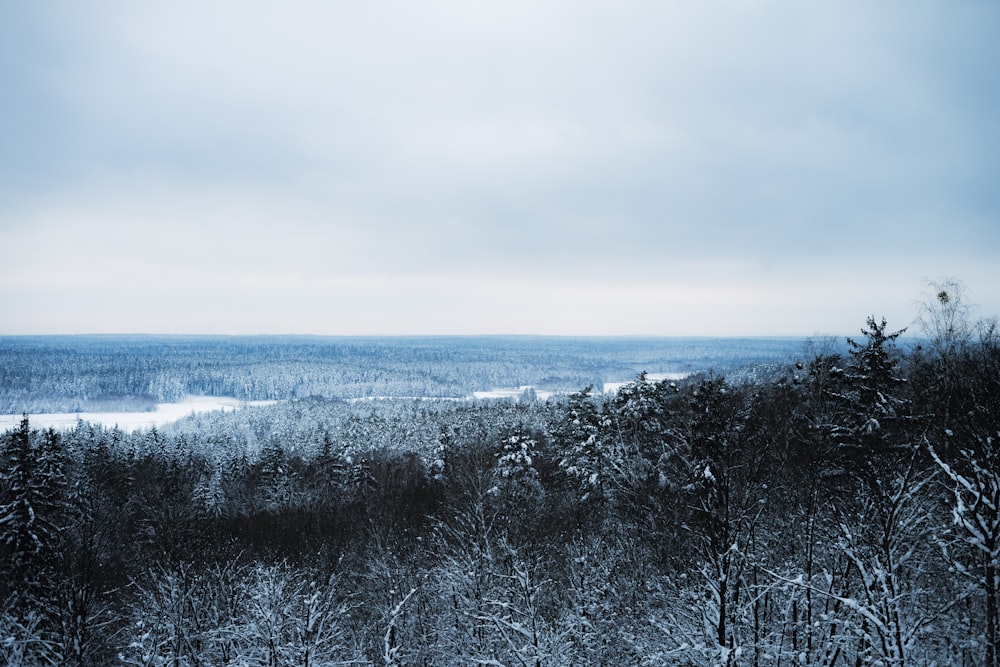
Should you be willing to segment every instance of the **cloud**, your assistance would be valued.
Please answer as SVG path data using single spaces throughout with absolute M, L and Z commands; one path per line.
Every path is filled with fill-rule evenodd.
M 783 286 L 801 280 L 796 271 L 818 270 L 827 282 L 809 283 L 816 294 L 856 299 L 854 274 L 888 285 L 901 276 L 984 274 L 1000 249 L 997 110 L 1000 86 L 992 72 L 999 50 L 990 32 L 1000 10 L 988 2 L 945 7 L 927 3 L 687 3 L 675 2 L 576 3 L 554 1 L 489 5 L 450 2 L 340 3 L 42 3 L 4 8 L 0 28 L 0 83 L 15 102 L 0 109 L 0 187 L 0 234 L 26 251 L 0 271 L 0 299 L 43 284 L 88 285 L 93 294 L 121 292 L 115 281 L 139 273 L 147 286 L 191 285 L 191 327 L 202 327 L 210 309 L 195 285 L 229 285 L 228 294 L 246 290 L 243 329 L 271 325 L 250 306 L 262 283 L 280 285 L 287 304 L 297 292 L 322 299 L 332 284 L 363 285 L 375 304 L 399 290 L 398 309 L 424 304 L 426 321 L 414 313 L 411 326 L 460 330 L 467 322 L 434 314 L 466 309 L 460 298 L 416 298 L 408 286 L 419 280 L 448 295 L 455 278 L 483 280 L 483 294 L 503 294 L 513 274 L 523 285 L 550 285 L 532 296 L 538 307 L 523 325 L 554 329 L 583 321 L 556 307 L 576 285 L 611 286 L 635 317 L 643 307 L 628 294 L 642 294 L 666 309 L 673 284 L 708 302 L 736 304 L 751 277 L 776 303 L 802 297 Z M 494 323 L 485 309 L 481 326 L 498 326 L 522 316 L 513 300 L 498 297 L 507 319 Z M 165 326 L 150 303 L 146 326 Z M 749 329 L 765 315 L 741 310 Z M 21 300 L 18 314 L 31 321 L 31 306 Z M 698 290 L 724 276 L 718 292 Z M 288 317 L 307 329 L 320 321 Z M 624 306 L 601 305 L 616 317 Z M 347 300 L 363 316 L 363 301 Z M 917 281 L 898 301 L 921 289 Z

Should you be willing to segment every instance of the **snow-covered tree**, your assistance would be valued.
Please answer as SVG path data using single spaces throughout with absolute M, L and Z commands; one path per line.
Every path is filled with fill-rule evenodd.
M 559 595 L 555 633 L 564 647 L 554 665 L 599 665 L 607 667 L 628 664 L 638 664 L 645 658 L 652 658 L 664 641 L 657 631 L 644 633 L 652 607 L 648 600 L 657 588 L 653 559 L 638 535 L 623 526 L 619 533 L 584 536 L 574 539 L 559 556 L 558 567 L 549 566 L 553 576 L 559 573 L 556 584 Z
M 683 421 L 678 414 L 678 387 L 670 381 L 650 382 L 645 373 L 640 373 L 635 381 L 621 387 L 605 408 L 607 418 L 604 438 L 607 443 L 607 457 L 612 463 L 614 488 L 616 495 L 626 508 L 632 508 L 653 522 L 671 502 L 670 495 L 677 480 L 672 478 L 671 469 L 684 444 Z
M 760 509 L 744 502 L 746 451 L 741 442 L 746 406 L 743 397 L 721 378 L 707 378 L 692 389 L 689 400 L 690 418 L 686 433 L 688 482 L 686 488 L 693 515 L 691 525 L 696 534 L 695 544 L 700 546 L 701 568 L 708 594 L 715 645 L 725 658 L 725 665 L 734 657 L 735 635 L 730 624 L 734 616 L 733 591 L 738 589 L 744 566 L 743 543 Z
M 64 664 L 63 657 L 59 650 L 59 646 L 45 629 L 43 616 L 35 611 L 24 612 L 16 608 L 9 599 L 0 604 L 0 664 L 19 667 L 58 667 Z
M 920 472 L 914 456 L 893 478 L 880 480 L 885 486 L 882 494 L 866 494 L 859 506 L 855 506 L 850 517 L 845 516 L 841 525 L 838 547 L 853 568 L 857 578 L 856 585 L 837 594 L 834 599 L 843 605 L 844 625 L 857 640 L 857 653 L 862 661 L 900 667 L 917 662 L 920 640 L 933 629 L 948 601 L 934 600 L 924 587 L 931 583 L 929 577 L 933 569 L 928 506 L 930 502 L 925 493 L 932 478 Z
M 40 577 L 44 566 L 54 557 L 63 518 L 65 481 L 63 458 L 56 433 L 50 430 L 41 435 L 31 429 L 26 414 L 17 429 L 7 434 L 0 457 L 3 466 L 0 470 L 0 553 L 4 556 L 2 565 L 8 584 L 21 593 L 29 593 L 44 584 Z
M 134 582 L 135 597 L 125 646 L 119 658 L 123 663 L 142 667 L 217 664 L 269 667 L 280 665 L 300 667 L 325 667 L 344 663 L 355 657 L 347 642 L 349 605 L 342 599 L 336 578 L 316 579 L 309 570 L 294 568 L 284 563 L 274 565 L 231 563 L 202 567 L 186 563 L 153 566 L 141 581 Z
M 565 417 L 554 434 L 557 446 L 563 453 L 560 466 L 567 476 L 578 483 L 581 497 L 585 500 L 595 494 L 599 501 L 606 499 L 612 488 L 613 462 L 610 455 L 609 444 L 604 438 L 610 423 L 606 416 L 602 415 L 598 403 L 591 395 L 591 386 L 570 395 Z
M 842 401 L 841 431 L 835 433 L 845 458 L 854 463 L 857 472 L 871 471 L 876 474 L 883 465 L 893 466 L 892 461 L 884 459 L 902 446 L 904 459 L 912 445 L 900 441 L 899 433 L 895 428 L 904 417 L 908 402 L 899 391 L 906 381 L 897 371 L 899 356 L 894 344 L 906 329 L 888 333 L 885 317 L 879 323 L 873 316 L 867 319 L 867 329 L 861 329 L 866 341 L 860 342 L 848 337 L 851 358 L 845 369 L 845 382 L 837 395 Z
M 291 458 L 281 443 L 275 439 L 263 448 L 259 468 L 259 474 L 260 494 L 266 510 L 274 512 L 288 508 L 292 500 L 294 471 L 291 466 Z
M 550 581 L 545 578 L 541 559 L 524 556 L 526 548 L 515 548 L 502 536 L 482 535 L 456 541 L 463 529 L 453 526 L 443 532 L 447 541 L 441 543 L 442 556 L 433 571 L 437 604 L 444 612 L 440 620 L 436 664 L 518 665 L 529 667 L 548 665 L 568 648 L 564 636 L 542 610 L 553 594 Z
M 218 517 L 223 513 L 226 501 L 225 490 L 223 483 L 223 469 L 221 461 L 216 461 L 208 472 L 204 473 L 193 489 L 192 499 L 198 508 L 202 510 L 207 516 Z
M 536 464 L 541 456 L 539 438 L 520 430 L 502 440 L 495 468 L 495 489 L 503 496 L 503 500 L 512 505 L 511 509 L 519 514 L 521 519 L 526 519 L 544 498 L 544 492 Z
M 1000 607 L 1000 431 L 995 434 L 983 436 L 976 449 L 960 449 L 958 455 L 949 462 L 941 458 L 931 445 L 931 454 L 952 487 L 953 495 L 952 511 L 954 524 L 958 530 L 957 540 L 971 552 L 966 559 L 957 544 L 942 543 L 946 555 L 956 572 L 973 582 L 982 593 L 984 608 L 983 629 L 984 666 L 994 667 L 998 665 L 997 645 L 1000 640 L 1000 619 L 997 614 Z
M 983 628 L 979 644 L 988 667 L 996 667 L 1000 662 L 997 645 L 1000 640 L 1000 475 L 1000 339 L 995 320 L 975 318 L 976 306 L 968 302 L 966 288 L 956 279 L 928 283 L 933 292 L 920 306 L 919 322 L 931 348 L 931 353 L 918 358 L 921 384 L 927 389 L 920 396 L 928 423 L 924 440 L 927 450 L 944 477 L 944 485 L 948 489 L 951 527 L 943 526 L 938 538 L 951 569 L 974 588 L 972 598 L 982 611 L 972 627 Z
M 252 570 L 249 580 L 244 615 L 236 620 L 235 631 L 240 638 L 242 661 L 263 666 L 278 665 L 294 665 L 304 667 L 319 667 L 336 664 L 349 658 L 346 640 L 349 605 L 339 599 L 338 581 L 333 577 L 318 581 L 310 576 L 310 572 L 292 568 L 285 564 L 266 566 L 258 564 Z

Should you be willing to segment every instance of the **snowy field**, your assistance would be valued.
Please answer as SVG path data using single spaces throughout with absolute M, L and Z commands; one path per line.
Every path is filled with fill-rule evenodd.
M 517 388 L 498 388 L 487 391 L 479 391 L 473 392 L 473 398 L 482 400 L 485 399 L 501 399 L 520 400 L 529 396 L 541 400 L 547 400 L 555 393 L 550 391 L 536 390 L 531 386 L 525 385 Z
M 32 428 L 46 429 L 50 427 L 61 430 L 74 428 L 78 420 L 110 427 L 117 427 L 123 431 L 130 432 L 171 423 L 193 414 L 215 411 L 229 411 L 248 406 L 271 405 L 278 401 L 243 401 L 235 398 L 214 396 L 189 396 L 180 402 L 158 404 L 155 411 L 143 412 L 101 412 L 57 413 L 29 415 L 30 423 Z M 0 432 L 16 427 L 22 419 L 22 414 L 0 415 Z
M 672 373 L 647 373 L 646 380 L 653 383 L 660 382 L 665 380 L 676 381 L 682 380 L 693 373 L 688 372 L 676 372 Z M 616 392 L 622 387 L 631 382 L 611 382 L 603 384 L 603 393 L 607 394 Z

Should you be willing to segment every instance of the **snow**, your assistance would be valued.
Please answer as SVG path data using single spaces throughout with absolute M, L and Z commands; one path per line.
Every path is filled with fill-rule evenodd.
M 471 396 L 463 397 L 408 396 L 378 395 L 346 399 L 351 403 L 378 401 L 408 400 L 417 401 L 440 401 L 463 402 L 478 400 L 504 399 L 517 401 L 522 399 L 527 391 L 538 400 L 545 401 L 557 393 L 552 391 L 536 390 L 532 385 L 523 385 L 516 388 L 496 388 L 485 391 L 474 391 Z
M 409 396 L 391 395 L 372 395 L 368 396 L 347 398 L 346 401 L 351 404 L 368 402 L 389 401 L 420 401 L 435 402 L 439 401 L 456 402 L 463 402 L 469 400 L 465 398 L 425 396 L 417 396 L 413 395 Z
M 193 414 L 217 411 L 228 412 L 242 407 L 274 404 L 278 401 L 245 401 L 231 397 L 209 396 L 189 396 L 180 402 L 158 404 L 155 411 L 145 412 L 90 412 L 34 414 L 29 415 L 31 427 L 43 429 L 52 428 L 59 430 L 74 428 L 79 420 L 108 427 L 116 427 L 127 432 L 159 426 L 177 421 Z M 14 428 L 21 422 L 22 414 L 14 415 L 0 415 L 0 431 Z
M 664 373 L 646 373 L 646 381 L 650 383 L 657 383 L 666 380 L 674 381 L 683 380 L 692 374 L 688 372 L 668 372 Z M 627 382 L 605 382 L 603 385 L 603 393 L 607 394 L 616 392 L 623 387 L 634 382 L 636 380 L 631 380 Z
M 544 401 L 551 397 L 554 392 L 549 391 L 537 390 L 533 387 L 529 385 L 524 385 L 516 388 L 497 388 L 486 391 L 477 391 L 473 392 L 473 398 L 478 400 L 489 399 L 499 399 L 518 400 L 527 392 L 533 392 L 535 396 L 538 400 Z

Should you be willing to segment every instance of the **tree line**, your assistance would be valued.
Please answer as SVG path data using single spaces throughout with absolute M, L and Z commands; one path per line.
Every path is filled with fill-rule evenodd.
M 29 418 L 3 436 L 0 488 L 0 652 L 7 664 L 144 665 L 825 665 L 997 665 L 1000 459 L 1000 338 L 990 323 L 970 320 L 958 287 L 950 284 L 925 305 L 923 345 L 902 348 L 884 319 L 871 318 L 845 351 L 822 351 L 789 364 L 766 381 L 741 383 L 711 373 L 679 382 L 649 382 L 644 374 L 609 397 L 584 389 L 560 401 L 445 404 L 357 414 L 308 430 L 276 431 L 252 444 L 237 436 L 199 440 L 188 431 L 127 433 L 83 425 L 64 433 L 32 430 Z

